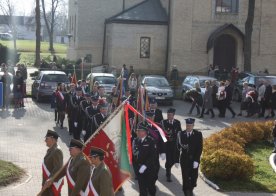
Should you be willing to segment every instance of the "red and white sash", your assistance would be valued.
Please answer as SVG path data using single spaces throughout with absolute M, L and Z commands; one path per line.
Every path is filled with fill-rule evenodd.
M 55 196 L 59 196 L 61 192 L 62 187 L 64 183 L 64 181 L 62 177 L 58 182 L 54 182 L 52 186 L 51 187 L 53 192 Z M 43 176 L 47 181 L 48 177 L 49 179 L 50 173 L 45 164 L 43 160 L 42 167 Z
M 95 168 L 93 168 L 91 172 L 91 175 L 88 185 L 90 195 L 88 196 L 99 196 L 99 195 L 95 189 L 92 182 L 92 176 Z
M 72 160 L 72 157 L 69 161 L 68 166 L 67 164 L 66 176 L 69 188 L 72 190 L 74 189 L 75 185 L 75 183 L 70 174 L 69 170 L 70 164 Z M 79 195 L 82 196 L 99 196 L 97 195 L 93 195 L 93 194 L 90 190 L 88 185 L 85 191 L 86 192 L 80 191 Z

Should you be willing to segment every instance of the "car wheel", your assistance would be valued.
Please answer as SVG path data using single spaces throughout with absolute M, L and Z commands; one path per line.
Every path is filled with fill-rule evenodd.
M 237 102 L 241 100 L 240 95 L 238 90 L 235 90 L 233 94 L 233 97 L 232 97 L 234 101 L 238 101 Z

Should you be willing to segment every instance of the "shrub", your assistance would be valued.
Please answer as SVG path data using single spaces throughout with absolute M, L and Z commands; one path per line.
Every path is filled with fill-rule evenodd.
M 9 59 L 14 64 L 18 63 L 20 59 L 20 53 L 19 53 L 15 50 L 7 48 L 9 47 L 3 46 L 1 43 L 0 46 L 0 62 L 3 63 L 3 62 L 7 63 Z
M 233 141 L 237 143 L 241 146 L 244 147 L 246 143 L 246 141 L 242 138 L 238 136 L 240 135 L 235 134 L 232 129 L 233 129 L 231 126 L 230 128 L 226 128 L 222 131 L 216 134 L 225 139 L 227 139 Z
M 254 165 L 252 160 L 248 155 L 242 154 L 237 153 L 232 151 L 220 149 L 216 151 L 212 154 L 208 156 L 203 156 L 201 162 L 201 169 L 204 174 L 209 178 L 215 178 L 225 180 L 230 180 L 237 179 L 246 180 L 252 178 L 252 177 L 254 173 Z

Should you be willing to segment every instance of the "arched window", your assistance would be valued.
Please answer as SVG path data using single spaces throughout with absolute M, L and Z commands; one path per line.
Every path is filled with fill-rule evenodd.
M 238 13 L 239 9 L 239 0 L 216 0 L 216 13 Z

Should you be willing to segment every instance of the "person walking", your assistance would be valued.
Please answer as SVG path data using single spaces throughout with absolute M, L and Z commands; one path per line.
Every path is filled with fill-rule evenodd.
M 174 118 L 175 114 L 175 110 L 174 108 L 170 108 L 167 112 L 167 119 L 161 121 L 161 124 L 166 135 L 168 141 L 164 144 L 166 159 L 165 167 L 166 169 L 166 174 L 167 182 L 172 182 L 171 177 L 171 169 L 174 164 L 178 162 L 175 151 L 176 147 L 177 137 L 178 132 L 182 130 L 180 121 Z
M 186 95 L 192 99 L 192 105 L 190 109 L 188 114 L 192 114 L 194 107 L 196 107 L 197 111 L 197 115 L 200 115 L 200 106 L 202 106 L 202 102 L 203 102 L 201 91 L 200 85 L 197 81 L 194 85 L 195 85 L 194 88 L 187 92 Z
M 60 83 L 59 82 L 58 87 L 55 93 L 56 95 L 56 108 L 58 117 L 57 118 L 58 120 L 57 125 L 59 125 L 61 129 L 63 129 L 63 125 L 65 117 L 65 112 L 67 107 L 67 103 L 65 98 L 66 96 L 66 92 L 65 85 L 64 83 Z
M 197 185 L 198 171 L 200 162 L 200 158 L 202 153 L 203 145 L 203 138 L 202 133 L 194 129 L 194 125 L 195 119 L 191 118 L 187 118 L 189 119 L 185 119 L 186 123 L 186 130 L 184 131 L 178 132 L 177 139 L 177 152 L 178 158 L 180 155 L 180 161 L 182 176 L 183 183 L 182 185 L 183 191 L 185 196 L 193 196 L 193 190 Z
M 240 111 L 238 115 L 238 116 L 242 116 L 242 112 L 243 110 L 247 110 L 248 105 L 247 103 L 246 96 L 249 91 L 250 91 L 250 87 L 249 87 L 247 82 L 245 82 L 243 83 L 242 98 L 240 106 Z
M 212 93 L 212 89 L 210 85 L 210 81 L 206 80 L 208 81 L 205 81 L 205 88 L 206 88 L 203 98 L 203 104 L 201 114 L 199 118 L 203 118 L 204 117 L 204 113 L 206 109 L 208 113 L 209 112 L 210 112 L 212 116 L 210 117 L 212 118 L 216 117 L 215 116 L 213 109 Z
M 223 118 L 225 117 L 226 107 L 226 97 L 227 95 L 225 89 L 225 82 L 221 81 L 220 84 L 219 89 L 218 87 L 217 100 L 219 112 L 219 117 Z
M 128 81 L 128 87 L 131 92 L 136 92 L 138 83 L 135 73 L 132 73 L 129 78 Z
M 48 148 L 47 152 L 43 160 L 42 167 L 42 177 L 43 175 L 42 182 L 42 186 L 44 186 L 45 182 L 49 179 L 51 178 L 62 168 L 63 164 L 63 153 L 61 149 L 57 143 L 59 135 L 54 131 L 50 130 L 48 130 L 46 135 L 45 137 L 45 141 L 46 145 Z M 61 195 L 61 189 L 63 185 L 63 180 L 62 178 L 59 180 L 53 181 L 53 185 L 44 190 L 44 191 L 41 196 L 56 196 Z
M 225 84 L 226 100 L 225 98 L 226 109 L 227 109 L 231 112 L 232 116 L 232 118 L 235 118 L 236 114 L 232 108 L 231 105 L 232 98 L 233 92 L 233 88 L 229 81 L 227 80 L 226 80 Z M 225 112 L 224 115 L 225 117 Z

